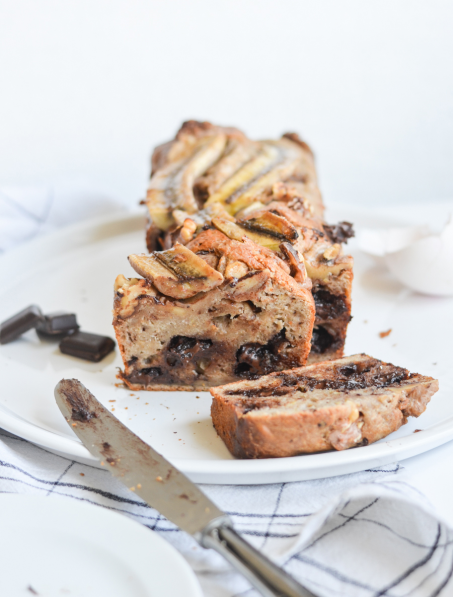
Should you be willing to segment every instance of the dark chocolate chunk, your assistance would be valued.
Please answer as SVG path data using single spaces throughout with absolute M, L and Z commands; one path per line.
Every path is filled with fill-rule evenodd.
M 115 346 L 115 342 L 109 337 L 91 333 L 76 331 L 76 332 L 64 338 L 60 343 L 59 347 L 62 353 L 77 357 L 83 359 L 95 362 L 99 362 L 113 350 Z
M 328 332 L 324 327 L 319 325 L 313 328 L 311 350 L 313 353 L 322 354 L 326 352 L 327 350 L 336 348 L 336 340 L 333 335 Z
M 316 316 L 318 320 L 323 320 L 334 319 L 342 315 L 347 312 L 347 308 L 344 295 L 335 295 L 324 289 L 320 289 L 312 293 L 315 302 L 316 312 Z
M 284 327 L 280 332 L 270 339 L 268 343 L 264 345 L 257 343 L 248 343 L 241 346 L 236 353 L 237 364 L 235 368 L 235 374 L 239 377 L 250 379 L 254 379 L 260 375 L 264 375 L 271 372 L 285 357 L 284 352 L 289 343 L 286 339 L 286 331 Z
M 76 314 L 59 311 L 48 314 L 46 314 L 36 328 L 38 335 L 46 339 L 54 339 L 61 338 L 78 330 L 79 326 L 77 322 Z
M 358 369 L 357 365 L 353 364 L 349 364 L 351 365 L 347 365 L 337 368 L 338 373 L 343 376 L 346 377 L 350 377 L 354 376 L 358 373 Z
M 330 225 L 324 224 L 323 226 L 325 231 L 332 242 L 337 243 L 347 243 L 348 239 L 355 236 L 355 233 L 353 229 L 353 225 L 351 223 L 343 221 L 335 225 Z
M 130 382 L 139 384 L 148 385 L 153 383 L 157 377 L 161 376 L 162 372 L 161 368 L 157 367 L 151 367 L 149 368 L 145 368 L 131 373 L 127 378 Z
M 36 327 L 43 317 L 41 310 L 37 305 L 31 305 L 0 324 L 0 344 L 5 344 L 12 341 L 31 329 Z
M 410 379 L 411 375 L 408 370 L 376 360 L 373 362 L 361 363 L 357 364 L 353 363 L 335 368 L 334 375 L 325 379 L 302 375 L 295 370 L 290 372 L 280 372 L 276 374 L 276 379 L 280 379 L 283 384 L 279 387 L 262 385 L 239 390 L 229 390 L 224 393 L 229 396 L 237 396 L 244 400 L 243 405 L 246 409 L 244 413 L 256 408 L 262 408 L 273 405 L 272 399 L 277 396 L 288 395 L 295 391 L 304 392 L 316 390 L 337 390 L 345 392 L 369 388 L 381 388 L 398 385 Z M 251 404 L 245 399 L 258 397 L 263 398 L 269 397 L 268 400 L 262 400 Z
M 207 350 L 212 346 L 212 341 L 208 339 L 200 339 L 182 336 L 176 336 L 171 339 L 167 351 L 177 355 L 181 358 L 188 359 L 192 358 L 197 352 Z

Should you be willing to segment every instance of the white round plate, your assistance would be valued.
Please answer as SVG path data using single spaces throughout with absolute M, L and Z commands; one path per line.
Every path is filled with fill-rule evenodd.
M 2 494 L 0 498 L 0 526 L 1 530 L 0 555 L 2 570 L 0 577 L 0 596 L 21 597 L 26 595 L 90 597 L 172 597 L 179 595 L 190 597 L 203 597 L 196 577 L 187 562 L 172 546 L 154 532 L 122 515 L 91 505 L 79 503 L 66 499 L 14 494 Z
M 210 395 L 206 392 L 132 392 L 117 382 L 115 368 L 123 366 L 118 351 L 96 364 L 60 354 L 57 343 L 41 342 L 33 330 L 18 340 L 0 347 L 0 372 L 2 383 L 0 398 L 0 426 L 49 450 L 85 463 L 98 464 L 69 428 L 54 401 L 53 390 L 60 378 L 77 378 L 127 426 L 171 461 L 196 482 L 240 484 L 267 483 L 318 478 L 353 472 L 385 464 L 424 452 L 453 438 L 453 402 L 449 396 L 453 386 L 453 377 L 450 362 L 453 321 L 453 299 L 421 296 L 404 288 L 371 259 L 356 249 L 353 239 L 348 246 L 355 258 L 353 293 L 353 319 L 349 327 L 346 354 L 363 352 L 420 373 L 439 378 L 441 390 L 434 397 L 426 412 L 387 438 L 375 444 L 350 450 L 277 459 L 253 460 L 234 460 L 213 428 L 210 416 Z M 32 302 L 40 305 L 44 311 L 65 310 L 76 312 L 83 330 L 113 336 L 112 319 L 113 282 L 118 274 L 133 275 L 126 255 L 145 251 L 143 215 L 127 214 L 74 226 L 35 240 L 1 256 L 0 320 L 5 319 Z M 395 225 L 401 222 L 361 210 L 342 208 L 339 214 L 329 214 L 329 221 L 347 219 L 359 226 Z M 379 331 L 393 330 L 386 338 L 379 338 Z

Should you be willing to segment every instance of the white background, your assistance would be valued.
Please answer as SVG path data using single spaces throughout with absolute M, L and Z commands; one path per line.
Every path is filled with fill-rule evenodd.
M 418 202 L 453 197 L 453 2 L 437 0 L 146 0 L 0 0 L 0 185 L 79 183 L 132 204 L 144 195 L 152 146 L 171 137 L 183 119 L 194 118 L 236 125 L 254 137 L 270 137 L 295 129 L 312 145 L 317 156 L 321 185 L 327 203 L 370 203 Z

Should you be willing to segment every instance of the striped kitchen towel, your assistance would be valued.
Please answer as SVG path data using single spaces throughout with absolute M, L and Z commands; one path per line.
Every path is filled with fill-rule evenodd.
M 249 486 L 203 485 L 202 489 L 222 508 L 230 514 L 239 532 L 318 595 L 325 597 L 339 596 L 350 597 L 429 597 L 453 595 L 453 531 L 437 517 L 427 500 L 403 479 L 403 466 L 395 465 L 334 478 L 301 482 Z M 203 549 L 189 536 L 177 528 L 129 491 L 106 471 L 68 460 L 50 453 L 4 431 L 0 431 L 0 492 L 27 493 L 46 496 L 50 499 L 67 499 L 87 502 L 128 516 L 160 534 L 182 553 L 196 573 L 206 596 L 219 597 L 257 597 L 257 593 L 215 553 Z

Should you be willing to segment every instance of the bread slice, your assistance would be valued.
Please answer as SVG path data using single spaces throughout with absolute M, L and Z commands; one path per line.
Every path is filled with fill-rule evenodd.
M 119 376 L 132 390 L 187 390 L 202 389 L 242 379 L 254 379 L 260 375 L 304 365 L 308 357 L 315 312 L 314 302 L 310 290 L 289 275 L 289 267 L 270 250 L 258 245 L 246 238 L 242 241 L 232 240 L 218 230 L 209 229 L 201 232 L 187 247 L 179 244 L 166 251 L 129 257 L 130 263 L 145 279 L 118 277 L 115 286 L 114 327 L 125 367 Z
M 385 437 L 407 422 L 409 416 L 417 417 L 423 413 L 431 397 L 438 389 L 438 381 L 362 354 L 271 374 L 254 381 L 244 381 L 210 389 L 213 399 L 211 411 L 214 427 L 233 455 L 238 458 L 260 458 L 285 457 L 334 449 L 341 450 L 357 446 L 365 446 Z

